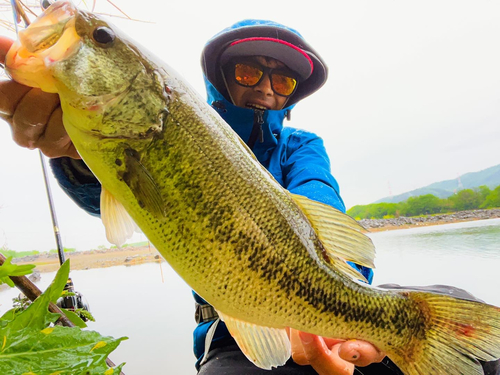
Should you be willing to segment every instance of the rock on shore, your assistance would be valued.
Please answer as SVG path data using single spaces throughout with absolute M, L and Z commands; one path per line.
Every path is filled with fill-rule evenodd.
M 430 215 L 418 217 L 403 217 L 388 219 L 363 219 L 358 221 L 361 225 L 367 229 L 397 228 L 398 227 L 405 228 L 415 226 L 419 226 L 450 223 L 465 221 L 480 220 L 487 219 L 500 218 L 500 209 L 489 209 L 485 210 L 474 210 L 462 211 L 449 214 L 434 215 Z

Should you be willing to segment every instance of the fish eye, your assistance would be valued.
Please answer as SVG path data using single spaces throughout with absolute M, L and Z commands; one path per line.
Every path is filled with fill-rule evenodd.
M 98 43 L 103 44 L 107 44 L 112 43 L 115 39 L 115 33 L 109 28 L 105 26 L 99 26 L 94 30 L 93 35 L 93 39 Z

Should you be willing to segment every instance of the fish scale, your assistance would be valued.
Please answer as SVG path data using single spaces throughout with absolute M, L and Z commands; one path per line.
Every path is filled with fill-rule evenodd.
M 21 83 L 60 94 L 64 126 L 83 159 L 102 184 L 103 194 L 101 213 L 108 224 L 107 233 L 119 243 L 126 236 L 116 228 L 131 228 L 125 215 L 114 215 L 122 206 L 178 274 L 201 296 L 215 307 L 247 357 L 259 367 L 270 368 L 284 364 L 291 353 L 285 328 L 289 327 L 327 337 L 363 339 L 382 349 L 405 374 L 480 374 L 481 368 L 474 359 L 491 360 L 500 357 L 500 309 L 486 304 L 421 291 L 377 289 L 361 282 L 362 276 L 345 263 L 347 259 L 370 267 L 374 258 L 373 245 L 353 220 L 329 206 L 290 194 L 264 169 L 234 132 L 172 69 L 135 45 L 111 25 L 89 13 L 80 11 L 61 0 L 47 9 L 46 14 L 60 14 L 65 26 L 53 27 L 50 49 L 37 44 L 36 21 L 20 35 L 28 47 L 18 40 L 6 57 L 6 66 L 10 75 Z M 96 27 L 103 25 L 114 34 L 109 46 L 92 40 Z

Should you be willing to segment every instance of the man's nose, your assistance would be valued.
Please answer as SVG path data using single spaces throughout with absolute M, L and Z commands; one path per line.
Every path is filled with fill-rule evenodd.
M 255 86 L 255 90 L 261 92 L 266 95 L 273 95 L 274 93 L 272 89 L 272 87 L 269 74 L 265 73 L 264 72 L 264 76 L 261 80 L 258 85 Z

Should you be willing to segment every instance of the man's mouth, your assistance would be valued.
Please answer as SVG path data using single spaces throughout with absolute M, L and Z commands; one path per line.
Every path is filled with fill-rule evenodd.
M 248 108 L 262 110 L 268 110 L 269 108 L 265 106 L 259 104 L 251 103 L 246 103 L 246 107 Z

